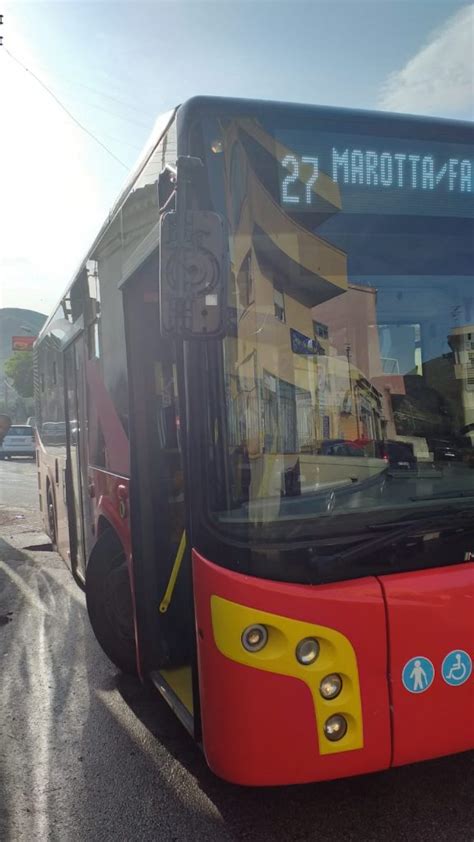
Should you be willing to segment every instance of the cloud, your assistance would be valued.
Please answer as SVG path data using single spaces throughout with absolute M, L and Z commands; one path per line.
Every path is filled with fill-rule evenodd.
M 385 110 L 398 112 L 431 114 L 439 116 L 472 117 L 474 110 L 474 91 L 473 68 L 474 48 L 473 39 L 474 17 L 474 3 L 459 10 L 454 16 L 447 20 L 443 27 L 432 34 L 428 42 L 402 69 L 391 74 L 384 84 L 378 104 Z

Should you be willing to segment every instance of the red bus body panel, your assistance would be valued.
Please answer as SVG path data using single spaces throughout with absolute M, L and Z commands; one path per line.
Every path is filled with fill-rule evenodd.
M 317 586 L 290 584 L 259 579 L 222 569 L 194 552 L 193 561 L 203 742 L 207 762 L 216 774 L 234 783 L 249 785 L 275 785 L 316 781 L 365 773 L 470 749 L 474 744 L 474 696 L 472 675 L 462 686 L 450 686 L 442 679 L 442 661 L 453 650 L 462 650 L 473 657 L 474 564 L 362 579 Z M 315 711 L 307 684 L 289 676 L 250 667 L 225 656 L 216 644 L 211 607 L 213 597 L 296 620 L 332 627 L 349 639 L 356 653 L 359 676 L 364 738 L 362 748 L 327 755 L 321 752 L 315 727 Z M 401 682 L 404 664 L 419 655 L 430 659 L 436 669 L 432 685 L 422 693 L 410 693 Z
M 203 743 L 207 762 L 214 772 L 228 781 L 248 785 L 271 785 L 306 782 L 360 774 L 386 768 L 390 765 L 391 735 L 387 678 L 387 652 L 385 607 L 380 583 L 374 578 L 315 587 L 262 580 L 228 571 L 209 562 L 195 552 L 193 558 Z M 295 678 L 254 669 L 225 657 L 217 648 L 213 636 L 210 602 L 213 595 L 260 610 L 311 623 L 317 623 L 335 628 L 350 639 L 357 654 L 363 717 L 365 723 L 364 744 L 361 749 L 322 756 L 319 751 L 314 708 L 308 686 Z
M 473 657 L 474 651 L 474 564 L 468 563 L 462 565 L 380 577 L 386 598 L 390 647 L 390 679 L 393 710 L 393 765 L 400 765 L 474 748 L 474 685 L 472 673 L 469 679 L 459 686 L 451 686 L 444 681 L 442 674 L 442 664 L 445 657 L 455 650 L 463 650 Z M 402 671 L 408 661 L 419 656 L 426 657 L 432 662 L 435 672 L 433 683 L 423 692 L 417 694 L 407 691 L 402 682 Z
M 129 488 L 130 480 L 126 477 L 113 474 L 100 468 L 88 467 L 88 484 L 91 501 L 91 512 L 94 525 L 94 533 L 98 533 L 98 526 L 100 518 L 104 518 L 116 531 L 122 543 L 127 556 L 131 558 L 131 543 L 129 509 Z

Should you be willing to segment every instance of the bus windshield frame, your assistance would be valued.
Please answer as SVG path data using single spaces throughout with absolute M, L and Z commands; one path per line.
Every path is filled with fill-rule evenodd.
M 471 333 L 474 350 L 472 251 L 472 175 L 465 161 L 472 167 L 472 125 L 453 121 L 281 104 L 213 100 L 188 104 L 179 119 L 186 128 L 188 151 L 203 158 L 205 174 L 195 204 L 222 214 L 229 231 L 230 270 L 228 336 L 198 349 L 192 375 L 208 406 L 202 430 L 209 458 L 204 467 L 206 517 L 218 531 L 241 543 L 280 544 L 355 531 L 403 517 L 415 508 L 430 513 L 446 498 L 451 506 L 469 507 L 472 489 L 474 399 L 468 393 Z M 294 160 L 307 163 L 295 179 Z M 329 153 L 336 157 L 336 170 L 329 171 Z M 312 190 L 311 207 L 301 207 Z M 367 185 L 367 161 L 373 168 Z

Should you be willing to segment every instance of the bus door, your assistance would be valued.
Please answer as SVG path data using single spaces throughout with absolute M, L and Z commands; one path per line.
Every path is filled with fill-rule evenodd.
M 142 664 L 169 701 L 169 686 L 189 714 L 192 710 L 191 669 L 193 646 L 193 624 L 190 553 L 185 534 L 185 508 L 176 350 L 174 341 L 160 336 L 158 301 L 158 259 L 156 251 L 130 277 L 123 289 L 126 331 L 129 381 L 131 473 L 131 512 L 135 591 L 137 607 L 139 641 Z M 174 704 L 178 716 L 183 712 Z
M 82 334 L 65 349 L 67 448 L 67 456 L 66 479 L 70 544 L 70 555 L 73 572 L 81 579 L 85 579 L 85 551 L 83 490 L 82 473 L 82 451 L 84 437 L 80 434 L 84 426 L 84 385 L 83 381 L 84 371 L 83 361 L 84 355 L 84 341 Z

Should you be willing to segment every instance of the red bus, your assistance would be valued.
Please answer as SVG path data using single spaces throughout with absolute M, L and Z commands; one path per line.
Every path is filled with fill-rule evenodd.
M 447 120 L 258 101 L 195 97 L 158 121 L 149 147 L 35 345 L 37 456 L 40 503 L 48 533 L 85 593 L 92 627 L 107 656 L 121 669 L 152 681 L 202 748 L 211 770 L 229 781 L 250 785 L 301 783 L 366 773 L 469 749 L 473 746 L 472 609 L 474 574 L 473 464 L 474 360 L 472 125 Z

